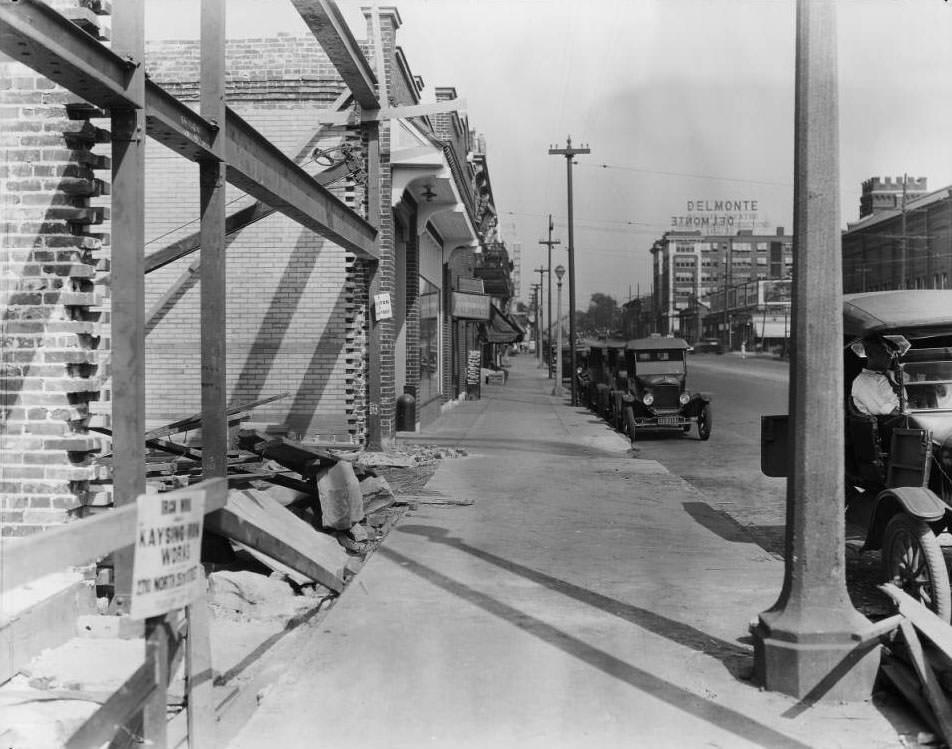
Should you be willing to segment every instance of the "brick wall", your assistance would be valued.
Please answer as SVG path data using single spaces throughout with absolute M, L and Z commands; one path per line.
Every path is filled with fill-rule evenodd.
M 108 137 L 102 120 L 90 121 L 95 111 L 24 65 L 0 60 L 0 192 L 3 217 L 0 233 L 0 452 L 0 535 L 25 535 L 64 522 L 82 509 L 90 494 L 90 481 L 98 472 L 91 459 L 100 439 L 89 434 L 90 404 L 99 398 L 107 364 L 103 357 L 108 345 L 108 303 L 101 280 L 108 269 L 108 237 L 95 232 L 93 225 L 102 221 L 107 211 L 94 205 L 107 190 L 108 160 L 94 154 L 91 148 Z M 59 2 L 65 12 L 76 11 L 76 3 Z M 94 17 L 88 12 L 84 22 L 92 28 Z
M 291 396 L 254 410 L 253 420 L 287 422 L 294 433 L 325 439 L 362 442 L 365 436 L 360 388 L 365 388 L 366 317 L 360 307 L 360 287 L 365 277 L 352 256 L 281 214 L 275 214 L 242 230 L 231 238 L 227 255 L 227 385 L 231 406 L 288 391 Z M 291 157 L 326 141 L 310 138 L 317 129 L 314 111 L 328 108 L 343 88 L 313 37 L 282 36 L 277 39 L 231 40 L 227 47 L 227 97 L 231 107 Z M 165 422 L 200 409 L 200 286 L 196 275 L 187 273 L 197 253 L 147 275 L 147 309 L 156 304 L 177 279 L 187 279 L 178 295 L 152 317 L 147 344 L 148 368 L 147 403 L 149 422 Z M 153 142 L 147 154 L 147 252 L 151 252 L 198 229 L 198 168 Z M 186 101 L 198 94 L 198 47 L 195 41 L 148 45 L 147 60 L 151 78 Z M 361 209 L 365 200 L 363 188 L 352 181 L 331 188 L 342 200 Z M 230 212 L 243 205 L 241 192 L 229 189 Z M 312 174 L 324 168 L 304 158 L 301 163 Z

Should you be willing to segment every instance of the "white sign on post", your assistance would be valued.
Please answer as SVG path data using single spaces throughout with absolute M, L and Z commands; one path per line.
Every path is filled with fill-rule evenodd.
M 393 317 L 391 300 L 389 293 L 374 294 L 375 316 L 377 320 L 390 319 Z
M 203 595 L 204 578 L 200 573 L 200 556 L 205 500 L 205 491 L 143 495 L 137 497 L 137 528 L 134 549 L 132 595 L 130 609 L 130 618 L 139 619 L 162 615 L 172 610 L 184 607 Z

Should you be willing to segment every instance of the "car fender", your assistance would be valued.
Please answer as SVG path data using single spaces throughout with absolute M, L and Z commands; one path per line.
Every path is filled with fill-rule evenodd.
M 867 536 L 863 550 L 873 550 L 881 548 L 882 538 L 886 526 L 891 518 L 899 512 L 905 512 L 911 516 L 929 523 L 933 523 L 944 518 L 948 507 L 936 494 L 927 488 L 911 486 L 885 489 L 878 494 L 874 500 Z
M 695 417 L 699 414 L 703 407 L 711 402 L 711 398 L 708 395 L 700 393 L 696 393 L 691 395 L 691 399 L 682 408 L 682 415 L 690 417 Z

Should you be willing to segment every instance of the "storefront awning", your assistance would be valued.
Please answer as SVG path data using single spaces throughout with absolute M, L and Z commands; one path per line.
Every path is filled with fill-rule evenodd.
M 753 333 L 756 338 L 783 338 L 789 336 L 789 322 L 787 325 L 782 321 L 772 321 L 762 322 L 754 321 L 753 326 Z
M 495 305 L 491 305 L 489 321 L 480 325 L 482 339 L 489 343 L 515 343 L 523 340 L 524 332 L 520 326 L 511 318 L 498 309 Z

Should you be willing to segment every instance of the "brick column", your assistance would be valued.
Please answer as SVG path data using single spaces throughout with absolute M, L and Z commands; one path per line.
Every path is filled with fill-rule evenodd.
M 88 225 L 103 222 L 108 209 L 91 205 L 89 200 L 108 193 L 108 186 L 93 170 L 108 169 L 109 160 L 90 151 L 94 144 L 108 140 L 108 132 L 90 122 L 90 115 L 102 114 L 84 104 L 67 105 L 76 98 L 19 63 L 0 64 L 0 120 L 4 134 L 0 164 L 0 197 L 4 217 L 0 238 L 0 297 L 4 303 L 0 329 L 0 526 L 0 535 L 26 535 L 66 521 L 72 513 L 82 513 L 84 502 L 95 498 L 88 483 L 98 474 L 90 455 L 100 448 L 100 439 L 87 431 L 92 417 L 89 402 L 98 400 L 108 364 L 102 357 L 108 346 L 107 314 L 96 285 L 98 273 L 108 270 L 108 260 L 103 257 L 104 236 L 87 233 Z

